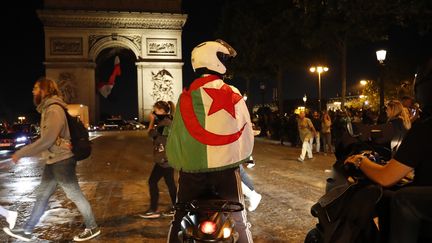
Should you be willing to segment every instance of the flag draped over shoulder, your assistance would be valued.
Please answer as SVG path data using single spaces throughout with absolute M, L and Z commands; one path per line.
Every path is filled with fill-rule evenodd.
M 184 91 L 179 98 L 178 105 L 167 142 L 167 154 L 170 165 L 175 168 L 187 172 L 203 172 L 221 170 L 232 167 L 238 166 L 238 164 L 248 160 L 252 152 L 254 141 L 253 132 L 249 114 L 246 104 L 238 90 L 234 87 L 228 85 L 216 75 L 211 75 L 194 80 L 189 89 Z
M 116 56 L 115 59 L 114 64 L 114 68 L 109 78 L 108 82 L 99 82 L 98 85 L 98 89 L 101 95 L 107 98 L 111 91 L 115 83 L 117 76 L 120 76 L 121 72 L 120 65 L 120 60 L 118 56 Z

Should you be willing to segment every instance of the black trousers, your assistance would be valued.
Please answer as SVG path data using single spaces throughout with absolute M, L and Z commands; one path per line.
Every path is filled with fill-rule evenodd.
M 176 201 L 176 194 L 177 190 L 176 185 L 174 179 L 174 169 L 170 167 L 165 168 L 155 163 L 152 171 L 148 181 L 150 194 L 150 209 L 157 212 L 159 197 L 159 191 L 158 184 L 159 180 L 163 177 L 168 188 L 169 194 L 171 199 L 172 205 L 174 205 Z
M 431 242 L 432 238 L 432 187 L 412 187 L 408 186 L 397 191 L 394 193 L 391 203 L 390 242 L 391 243 L 408 243 L 427 242 Z
M 241 189 L 241 180 L 238 167 L 220 171 L 201 173 L 188 173 L 180 171 L 179 174 L 179 187 L 177 197 L 178 202 L 183 203 L 202 198 L 208 193 L 209 188 L 215 189 L 219 197 L 223 199 L 242 203 L 244 206 L 244 198 Z M 244 211 L 231 213 L 235 223 L 235 228 L 239 235 L 239 243 L 253 242 L 251 234 L 247 226 L 246 215 L 246 211 Z M 172 221 L 169 235 L 168 242 L 173 243 L 179 242 L 178 233 L 180 230 L 180 224 L 182 219 L 186 214 L 186 212 L 176 210 L 173 221 Z

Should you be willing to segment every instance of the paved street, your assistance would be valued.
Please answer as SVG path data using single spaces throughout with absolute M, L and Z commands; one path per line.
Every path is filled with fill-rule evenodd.
M 88 242 L 165 242 L 171 218 L 147 220 L 139 218 L 137 214 L 146 210 L 149 204 L 147 180 L 152 167 L 151 140 L 141 131 L 116 132 L 103 132 L 94 141 L 94 150 L 90 159 L 78 163 L 77 169 L 81 187 L 89 200 L 102 231 L 101 236 Z M 293 148 L 257 138 L 253 155 L 257 166 L 246 170 L 254 181 L 256 189 L 264 198 L 255 212 L 247 213 L 252 226 L 252 231 L 255 242 L 289 242 L 298 243 L 303 242 L 306 232 L 315 226 L 316 221 L 310 214 L 310 208 L 323 193 L 329 169 L 334 160 L 334 156 L 315 155 L 314 159 L 301 163 L 296 160 L 300 152 L 300 148 Z M 40 180 L 42 164 L 33 158 L 21 160 L 18 165 L 13 165 L 4 154 L 0 159 L 0 205 L 19 212 L 18 226 L 28 217 L 34 200 L 34 191 Z M 69 242 L 73 236 L 83 229 L 83 221 L 75 207 L 59 189 L 50 200 L 49 208 L 35 230 L 36 242 Z M 159 186 L 161 193 L 159 209 L 163 210 L 169 205 L 169 195 L 163 180 L 161 180 Z M 0 231 L 0 242 L 18 242 L 4 234 Z M 0 218 L 0 227 L 6 226 L 5 220 Z

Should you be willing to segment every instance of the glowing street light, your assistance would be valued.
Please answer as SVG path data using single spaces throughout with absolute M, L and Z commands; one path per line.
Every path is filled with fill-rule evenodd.
M 246 93 L 244 93 L 243 96 L 244 101 L 247 101 L 248 97 Z
M 385 63 L 384 63 L 386 56 L 386 50 L 380 50 L 376 51 L 376 56 L 378 61 L 380 65 L 380 71 L 379 80 L 380 78 L 379 87 L 380 98 L 379 101 L 379 112 L 380 110 L 379 118 L 379 122 L 381 123 L 385 122 L 385 116 L 386 118 L 384 103 L 384 88 L 383 71 Z
M 377 51 L 376 52 L 377 60 L 378 60 L 380 64 L 384 64 L 384 62 L 386 58 L 386 50 L 379 50 Z
M 20 121 L 18 122 L 22 124 L 25 119 L 27 118 L 23 116 L 19 116 L 18 119 Z
M 306 107 L 306 103 L 307 99 L 306 93 L 303 98 L 302 98 L 304 102 L 304 106 Z
M 318 75 L 319 93 L 319 99 L 318 97 L 319 105 L 319 111 L 321 111 L 321 73 L 326 72 L 330 69 L 329 68 L 325 66 L 313 66 L 309 68 L 310 72 L 315 73 L 315 71 Z
M 366 86 L 367 84 L 367 80 L 360 80 L 360 85 L 362 86 Z

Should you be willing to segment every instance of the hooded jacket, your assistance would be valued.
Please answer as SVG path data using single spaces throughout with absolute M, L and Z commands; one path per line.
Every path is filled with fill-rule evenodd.
M 18 158 L 34 156 L 40 153 L 42 158 L 46 160 L 46 164 L 51 164 L 73 157 L 73 154 L 71 150 L 70 134 L 65 112 L 62 108 L 66 108 L 66 104 L 59 96 L 53 96 L 43 99 L 36 109 L 41 115 L 41 120 L 40 124 L 41 130 L 41 135 L 39 139 L 33 143 L 24 147 L 16 152 L 15 154 Z

